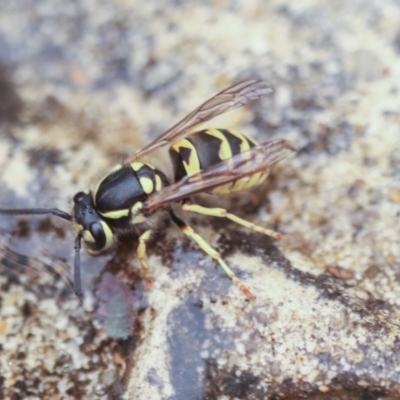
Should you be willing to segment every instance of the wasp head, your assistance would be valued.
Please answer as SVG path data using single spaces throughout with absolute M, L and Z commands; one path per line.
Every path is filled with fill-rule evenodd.
M 94 204 L 90 193 L 80 192 L 73 197 L 73 226 L 78 235 L 82 236 L 84 244 L 90 254 L 95 255 L 111 247 L 114 241 L 114 235 L 110 227 L 98 212 Z

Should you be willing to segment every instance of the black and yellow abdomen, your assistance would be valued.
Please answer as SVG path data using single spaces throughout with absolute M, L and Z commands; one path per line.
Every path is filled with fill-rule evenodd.
M 244 153 L 253 147 L 259 144 L 252 139 L 246 137 L 235 130 L 217 129 L 208 129 L 193 133 L 173 144 L 169 150 L 175 170 L 175 182 L 179 181 L 185 176 L 190 176 L 202 171 L 211 166 L 227 160 L 238 154 Z M 212 194 L 224 194 L 238 191 L 252 187 L 261 183 L 267 178 L 269 170 L 248 177 L 242 178 L 231 183 L 220 186 L 212 190 Z

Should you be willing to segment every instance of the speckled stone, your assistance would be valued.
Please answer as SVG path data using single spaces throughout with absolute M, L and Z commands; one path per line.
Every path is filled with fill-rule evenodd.
M 73 194 L 94 184 L 112 166 L 164 131 L 217 91 L 243 79 L 263 78 L 274 87 L 273 95 L 220 118 L 209 127 L 235 128 L 261 142 L 279 138 L 290 140 L 300 151 L 277 165 L 265 186 L 230 198 L 201 198 L 202 203 L 224 206 L 244 218 L 287 234 L 288 241 L 274 241 L 223 220 L 194 216 L 188 220 L 215 247 L 257 298 L 249 303 L 214 262 L 160 217 L 160 230 L 149 243 L 148 254 L 154 281 L 151 289 L 145 286 L 136 254 L 137 236 L 125 238 L 115 252 L 95 258 L 82 254 L 83 279 L 86 297 L 82 305 L 73 294 L 70 269 L 73 258 L 74 235 L 67 222 L 53 218 L 0 216 L 0 397 L 7 399 L 95 399 L 120 398 L 140 400 L 243 399 L 400 399 L 399 313 L 400 297 L 400 116 L 400 5 L 390 0 L 358 0 L 351 2 L 319 0 L 228 1 L 195 3 L 171 2 L 88 1 L 21 0 L 0 3 L 0 207 L 57 207 L 69 212 Z M 171 168 L 166 154 L 151 156 L 149 160 L 167 172 Z M 106 279 L 106 296 L 97 286 Z

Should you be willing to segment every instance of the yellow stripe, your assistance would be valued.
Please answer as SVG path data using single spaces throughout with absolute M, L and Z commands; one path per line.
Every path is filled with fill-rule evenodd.
M 103 249 L 101 250 L 105 250 L 109 248 L 113 245 L 114 241 L 114 235 L 112 231 L 106 222 L 102 221 L 101 222 L 101 223 L 106 240 L 106 243 Z
M 231 192 L 234 192 L 243 190 L 247 188 L 249 184 L 251 177 L 245 177 L 236 181 L 234 185 L 231 189 Z
M 185 148 L 190 150 L 190 153 L 188 163 L 187 162 L 183 160 L 183 165 L 185 169 L 188 176 L 194 175 L 200 171 L 200 163 L 198 158 L 197 155 L 196 149 L 190 141 L 186 139 L 182 139 L 172 146 L 175 151 L 179 154 L 181 148 Z
M 212 190 L 211 193 L 215 194 L 219 194 L 223 195 L 224 194 L 228 194 L 232 192 L 231 187 L 232 189 L 232 183 L 228 183 L 230 184 L 227 184 L 220 186 L 217 187 Z
M 143 204 L 143 203 L 139 201 L 135 203 L 131 208 L 131 213 L 134 215 L 136 215 L 141 208 L 142 208 Z
M 242 141 L 240 147 L 240 152 L 242 153 L 249 150 L 250 148 L 250 143 L 254 144 L 256 147 L 258 144 L 255 140 L 251 139 L 248 138 L 237 131 L 235 130 L 229 130 L 229 131 L 232 135 L 236 137 Z
M 144 222 L 148 219 L 143 215 L 134 215 L 136 216 L 132 216 L 131 223 L 134 224 L 139 224 Z
M 228 140 L 224 134 L 220 131 L 217 129 L 208 129 L 205 133 L 211 136 L 212 136 L 221 140 L 221 143 L 218 155 L 221 160 L 222 161 L 226 160 L 232 157 L 232 153 L 230 145 Z
M 80 233 L 80 232 L 84 231 L 84 227 L 80 224 L 77 223 L 75 219 L 74 219 L 72 223 L 73 224 L 73 228 L 76 233 Z
M 270 169 L 265 170 L 262 174 L 261 172 L 259 179 L 254 185 L 258 185 L 265 181 L 269 175 Z
M 263 174 L 262 173 L 258 173 L 251 176 L 248 182 L 247 187 L 250 188 L 259 184 L 260 182 L 261 184 L 261 179 Z
M 160 191 L 162 189 L 163 185 L 162 181 L 159 175 L 157 173 L 155 176 L 155 189 L 156 191 Z
M 134 224 L 138 224 L 143 223 L 147 218 L 143 215 L 137 213 L 142 209 L 143 205 L 143 203 L 141 202 L 136 202 L 131 208 L 132 217 L 131 218 L 131 223 Z
M 154 187 L 153 182 L 150 178 L 144 177 L 143 177 L 139 179 L 141 184 L 142 188 L 146 194 L 150 194 L 154 191 Z
M 249 177 L 245 177 L 240 179 L 233 183 L 227 184 L 214 188 L 212 191 L 213 194 L 228 194 L 234 192 L 241 191 L 258 185 L 262 183 L 268 176 L 269 170 L 265 171 L 267 172 L 259 173 L 255 174 Z
M 134 171 L 137 172 L 144 166 L 146 166 L 154 170 L 156 169 L 153 165 L 146 162 L 144 165 L 144 163 L 135 161 L 135 162 L 130 163 L 131 166 Z
M 132 169 L 136 172 L 140 170 L 143 166 L 144 164 L 140 162 L 133 162 L 129 165 L 131 165 Z
M 84 230 L 83 233 L 83 238 L 84 242 L 86 242 L 95 243 L 95 239 L 93 237 L 90 231 L 86 230 Z
M 118 210 L 101 213 L 102 216 L 106 218 L 114 219 L 118 219 L 123 217 L 127 217 L 129 214 L 129 209 L 124 209 L 122 210 Z

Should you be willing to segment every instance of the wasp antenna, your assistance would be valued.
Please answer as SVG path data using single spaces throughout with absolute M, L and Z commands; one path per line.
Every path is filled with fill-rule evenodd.
M 81 234 L 78 234 L 75 240 L 75 244 L 74 249 L 75 249 L 74 268 L 74 290 L 76 295 L 77 295 L 81 300 L 83 295 L 82 292 L 81 279 L 80 264 L 80 260 L 81 238 Z
M 72 216 L 69 214 L 63 211 L 56 208 L 25 208 L 23 209 L 0 209 L 0 214 L 13 215 L 42 215 L 51 214 L 59 217 L 68 221 L 72 221 Z

